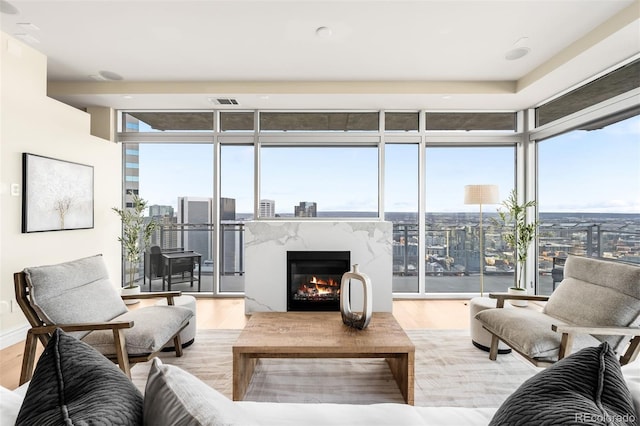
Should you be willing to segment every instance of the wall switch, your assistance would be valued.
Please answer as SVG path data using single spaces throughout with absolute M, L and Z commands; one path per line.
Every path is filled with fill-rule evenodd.
M 0 314 L 10 313 L 12 310 L 12 306 L 11 301 L 0 301 Z
M 12 183 L 11 186 L 11 195 L 14 196 L 19 196 L 20 194 L 20 188 L 19 184 L 15 183 Z

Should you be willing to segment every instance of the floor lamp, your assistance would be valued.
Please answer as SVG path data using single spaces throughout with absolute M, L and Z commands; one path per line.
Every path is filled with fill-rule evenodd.
M 497 204 L 499 201 L 499 191 L 497 185 L 465 185 L 465 193 L 464 204 L 479 205 L 479 209 L 480 213 L 479 218 L 479 239 L 480 261 L 480 291 L 482 297 L 483 295 L 484 252 L 483 245 L 483 230 L 482 207 L 483 204 Z

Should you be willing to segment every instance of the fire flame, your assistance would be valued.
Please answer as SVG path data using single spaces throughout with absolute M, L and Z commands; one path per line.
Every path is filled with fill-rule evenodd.
M 307 283 L 301 285 L 298 290 L 298 294 L 325 295 L 330 294 L 334 294 L 339 295 L 340 291 L 340 283 L 332 278 L 325 279 L 321 279 L 316 276 L 312 276 Z
M 338 282 L 330 278 L 327 280 L 319 279 L 315 276 L 313 276 L 309 282 L 311 284 L 317 284 L 322 285 L 335 287 L 340 285 Z

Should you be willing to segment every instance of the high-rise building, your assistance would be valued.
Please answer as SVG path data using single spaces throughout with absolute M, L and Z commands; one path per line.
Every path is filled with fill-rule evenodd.
M 154 217 L 158 218 L 167 216 L 169 217 L 173 217 L 174 215 L 174 209 L 172 206 L 164 205 L 152 205 L 150 206 L 149 207 L 149 216 L 153 218 Z
M 317 202 L 300 202 L 298 206 L 294 206 L 294 213 L 295 217 L 317 217 Z
M 157 229 L 154 232 L 151 237 L 150 244 L 152 246 L 156 245 L 161 247 L 163 249 L 171 249 L 180 247 L 180 243 L 178 241 L 178 234 L 176 231 L 176 218 L 173 216 L 166 215 L 162 216 L 155 216 L 154 219 L 158 225 Z
M 263 199 L 264 200 L 260 200 L 259 217 L 263 218 L 268 217 L 274 217 L 276 216 L 275 211 L 275 200 Z
M 125 208 L 131 208 L 133 205 L 133 195 L 139 195 L 139 148 L 137 143 L 129 143 L 125 145 L 124 159 L 125 167 L 124 173 L 125 197 Z M 135 122 L 127 122 L 127 128 L 138 124 L 136 119 Z
M 177 216 L 178 232 L 178 245 L 186 250 L 192 250 L 202 255 L 202 261 L 213 259 L 212 246 L 211 217 L 212 219 L 212 199 L 199 197 L 178 197 L 178 212 Z
M 220 197 L 220 221 L 236 221 L 236 200 L 233 198 L 228 198 Z

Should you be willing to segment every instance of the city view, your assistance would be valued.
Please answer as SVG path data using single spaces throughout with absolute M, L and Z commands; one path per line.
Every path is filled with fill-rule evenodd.
M 481 261 L 479 254 L 479 215 L 474 213 L 426 213 L 425 258 L 422 266 L 418 259 L 420 241 L 416 213 L 386 213 L 385 219 L 393 223 L 393 292 L 398 293 L 415 293 L 419 290 L 417 277 L 421 268 L 426 277 L 426 293 L 472 293 L 480 291 L 478 285 Z M 640 214 L 576 213 L 541 213 L 538 235 L 538 293 L 550 294 L 562 277 L 552 272 L 556 263 L 568 255 L 593 256 L 640 264 Z M 162 225 L 151 242 L 165 248 L 183 247 L 203 254 L 202 279 L 202 291 L 211 291 L 213 269 L 212 236 L 215 226 L 206 222 L 194 222 L 195 217 L 185 217 L 180 214 L 185 222 L 178 224 L 177 216 L 153 215 Z M 253 219 L 253 213 L 234 213 L 234 200 L 222 199 L 223 208 L 221 228 L 221 286 L 231 292 L 242 291 L 244 222 Z M 502 237 L 507 230 L 497 227 L 492 220 L 498 216 L 494 211 L 483 214 L 484 258 L 484 291 L 504 291 L 515 282 L 515 264 L 512 251 L 507 247 Z M 346 213 L 339 212 L 308 214 L 317 206 L 310 202 L 302 202 L 296 209 L 299 217 L 340 218 Z M 206 213 L 210 208 L 212 199 L 191 199 L 183 197 L 180 204 L 187 202 L 191 212 Z M 150 213 L 172 213 L 170 206 L 150 206 Z M 375 216 L 376 212 L 364 213 L 356 217 L 369 218 Z M 297 216 L 293 213 L 277 217 L 293 219 Z M 306 211 L 299 207 L 305 205 Z

